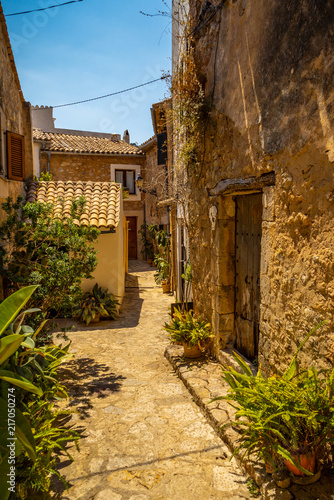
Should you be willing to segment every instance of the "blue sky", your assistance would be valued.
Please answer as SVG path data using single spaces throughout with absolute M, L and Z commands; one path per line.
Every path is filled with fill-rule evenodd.
M 11 43 L 24 97 L 33 105 L 57 105 L 91 98 L 125 89 L 161 77 L 163 71 L 169 71 L 171 63 L 171 33 L 170 19 L 166 17 L 145 17 L 139 11 L 155 14 L 160 10 L 166 10 L 162 0 L 84 0 L 76 3 L 38 13 L 34 13 L 6 18 Z M 124 94 L 86 104 L 54 109 L 55 127 L 123 134 L 125 129 L 129 129 L 131 142 L 142 143 L 153 135 L 150 110 L 151 104 L 162 100 L 168 94 L 164 80 Z M 67 0 L 2 0 L 2 6 L 5 14 L 35 9 L 62 3 Z

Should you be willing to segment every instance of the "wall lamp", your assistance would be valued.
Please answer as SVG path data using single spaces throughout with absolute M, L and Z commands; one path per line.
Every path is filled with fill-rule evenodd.
M 155 188 L 151 189 L 144 189 L 143 186 L 144 179 L 141 177 L 140 173 L 138 173 L 137 178 L 135 182 L 137 188 L 143 193 L 147 193 L 157 197 L 157 193 Z

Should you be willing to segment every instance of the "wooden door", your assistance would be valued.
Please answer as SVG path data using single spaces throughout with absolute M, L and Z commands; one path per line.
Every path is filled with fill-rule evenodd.
M 237 349 L 249 359 L 252 360 L 257 356 L 258 348 L 260 309 L 260 266 L 261 244 L 262 222 L 262 194 L 250 194 L 252 195 L 236 196 L 236 285 L 235 302 Z
M 130 216 L 125 218 L 128 222 L 128 258 L 134 260 L 132 259 L 137 259 L 137 217 Z

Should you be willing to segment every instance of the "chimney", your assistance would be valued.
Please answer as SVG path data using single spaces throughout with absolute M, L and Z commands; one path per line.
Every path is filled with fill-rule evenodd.
M 123 141 L 124 141 L 129 144 L 130 144 L 130 136 L 128 130 L 125 130 L 123 136 Z

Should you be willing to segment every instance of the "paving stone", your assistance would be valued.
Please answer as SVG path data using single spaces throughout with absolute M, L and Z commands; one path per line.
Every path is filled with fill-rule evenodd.
M 106 489 L 101 491 L 96 495 L 94 496 L 94 500 L 122 500 L 122 495 L 120 495 L 116 493 L 110 489 Z
M 234 450 L 239 436 L 231 427 L 222 430 L 221 426 L 229 421 L 233 421 L 235 410 L 228 405 L 227 401 L 222 400 L 211 402 L 214 397 L 225 396 L 229 389 L 228 385 L 224 382 L 221 376 L 221 369 L 215 360 L 209 358 L 202 360 L 202 366 L 195 360 L 185 360 L 180 349 L 172 345 L 167 345 L 165 355 L 197 403 L 201 408 L 203 413 L 216 431 L 229 446 L 230 450 Z M 291 484 L 288 490 L 280 488 L 265 471 L 263 464 L 250 460 L 244 459 L 240 465 L 243 471 L 251 476 L 261 489 L 262 498 L 266 500 L 289 500 L 293 499 L 304 500 L 334 500 L 333 476 L 324 474 L 320 481 L 307 487 Z M 232 499 L 232 492 L 224 487 L 230 478 L 228 469 L 226 465 L 221 470 L 218 465 L 215 469 L 215 486 L 224 496 L 224 500 Z M 211 400 L 206 397 L 207 391 L 211 396 Z M 205 384 L 198 384 L 198 380 L 203 380 Z M 238 469 L 236 464 L 233 469 Z
M 79 452 L 72 446 L 70 451 L 76 460 L 71 464 L 65 460 L 59 466 L 59 470 L 69 482 L 70 486 L 68 493 L 57 483 L 53 485 L 54 497 L 65 500 L 227 500 L 226 492 L 216 488 L 213 473 L 218 461 L 221 468 L 225 467 L 233 487 L 227 494 L 235 500 L 250 498 L 244 476 L 235 462 L 232 467 L 228 460 L 231 454 L 226 446 L 207 421 L 186 388 L 164 356 L 164 350 L 170 341 L 162 328 L 163 323 L 169 320 L 170 303 L 175 299 L 170 295 L 162 294 L 160 287 L 155 287 L 153 276 L 155 271 L 145 263 L 131 262 L 129 272 L 133 283 L 138 283 L 138 289 L 127 290 L 119 317 L 114 321 L 102 321 L 95 325 L 86 327 L 75 321 L 75 331 L 68 333 L 77 356 L 62 366 L 63 383 L 67 386 L 71 399 L 67 404 L 70 409 L 79 410 L 73 417 L 70 423 L 82 433 Z M 202 395 L 209 400 L 210 394 L 206 387 L 207 370 L 202 372 L 201 365 L 194 365 L 194 370 L 190 373 Z M 62 320 L 62 326 L 68 324 L 70 320 Z

